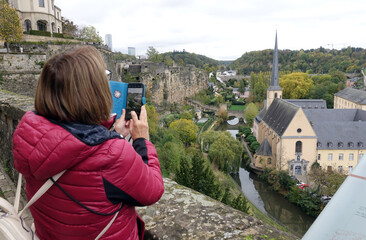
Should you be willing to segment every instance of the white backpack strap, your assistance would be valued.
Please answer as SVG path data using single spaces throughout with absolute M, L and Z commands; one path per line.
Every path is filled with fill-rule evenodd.
M 95 239 L 96 240 L 98 240 L 109 228 L 112 224 L 116 218 L 119 212 L 116 212 L 114 216 L 108 224 L 99 234 Z
M 18 213 L 18 216 L 21 216 L 25 209 L 26 210 L 28 208 L 44 194 L 53 184 L 53 183 L 49 178 L 42 186 L 34 195 L 28 202 L 24 208 Z M 53 177 L 56 182 L 63 174 L 66 170 L 65 170 L 59 173 L 54 176 Z M 18 182 L 18 186 L 19 186 L 19 180 Z M 18 203 L 19 205 L 19 201 L 18 199 Z M 18 187 L 17 189 L 18 192 Z M 19 194 L 20 196 L 20 193 Z
M 19 173 L 16 192 L 14 203 L 14 208 L 16 213 L 18 212 L 19 208 L 20 199 L 21 191 L 22 179 L 22 175 L 23 174 Z

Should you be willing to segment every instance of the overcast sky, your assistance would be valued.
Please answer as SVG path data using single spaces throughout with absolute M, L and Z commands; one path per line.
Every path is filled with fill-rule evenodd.
M 136 55 L 146 55 L 147 47 L 152 46 L 161 53 L 175 50 L 192 52 L 210 57 L 219 60 L 235 60 L 246 52 L 257 50 L 273 49 L 276 29 L 278 33 L 278 43 L 279 49 L 303 50 L 321 47 L 340 49 L 349 46 L 366 48 L 366 0 L 222 0 L 81 0 L 55 0 L 55 5 L 61 8 L 62 15 L 78 25 L 93 25 L 104 39 L 106 34 L 112 34 L 113 50 L 127 53 L 127 47 L 136 47 Z

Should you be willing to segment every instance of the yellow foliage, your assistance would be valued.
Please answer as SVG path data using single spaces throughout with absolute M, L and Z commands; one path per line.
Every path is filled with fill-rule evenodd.
M 283 90 L 283 98 L 286 99 L 303 99 L 307 97 L 308 97 L 310 89 L 313 85 L 313 82 L 309 74 L 305 73 L 298 72 L 296 73 L 288 74 L 281 77 L 280 76 L 279 83 L 280 86 Z
M 0 39 L 5 41 L 8 42 L 19 41 L 22 39 L 23 35 L 20 21 L 19 17 L 16 12 L 15 9 L 11 8 L 5 0 L 0 0 Z

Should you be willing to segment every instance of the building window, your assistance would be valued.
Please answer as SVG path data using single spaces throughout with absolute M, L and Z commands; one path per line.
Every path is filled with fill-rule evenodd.
M 47 23 L 43 21 L 37 21 L 37 26 L 39 31 L 47 31 Z
M 354 154 L 352 153 L 349 154 L 349 159 L 350 161 L 354 160 Z
M 340 153 L 339 156 L 339 160 L 343 160 L 343 153 Z
M 340 148 L 344 146 L 343 142 L 338 142 L 338 148 Z
M 328 156 L 328 160 L 332 160 L 332 158 L 333 154 L 331 153 L 329 153 Z
M 321 154 L 318 154 L 317 160 L 320 160 L 321 158 Z
M 302 131 L 301 127 L 300 129 L 299 127 L 297 130 L 298 133 L 301 133 Z
M 45 7 L 44 2 L 44 0 L 39 0 L 39 7 Z
M 26 31 L 29 32 L 30 32 L 31 29 L 32 31 L 31 22 L 31 21 L 27 19 L 28 20 L 25 20 Z
M 341 173 L 342 173 L 343 169 L 343 167 L 342 166 L 338 166 L 338 172 Z
M 301 141 L 297 141 L 296 144 L 295 152 L 297 153 L 301 153 L 302 151 L 302 142 Z
M 275 93 L 274 98 L 277 98 L 278 94 L 277 96 L 277 93 Z
M 358 142 L 358 147 L 363 147 L 363 143 L 362 142 Z
M 328 147 L 333 147 L 333 143 L 331 142 L 327 142 L 327 147 L 330 148 Z
M 348 147 L 354 147 L 354 143 L 352 142 L 348 142 Z
M 348 168 L 348 172 L 351 173 L 353 169 L 353 166 L 349 166 Z
M 317 146 L 318 148 L 322 146 L 321 142 L 317 142 Z

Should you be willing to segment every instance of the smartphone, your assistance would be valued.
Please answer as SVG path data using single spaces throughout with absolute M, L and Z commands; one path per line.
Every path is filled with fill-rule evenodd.
M 125 119 L 127 120 L 131 119 L 131 111 L 135 111 L 138 117 L 139 117 L 141 108 L 144 103 L 144 84 L 140 83 L 128 83 L 127 94 L 126 111 L 126 115 Z

